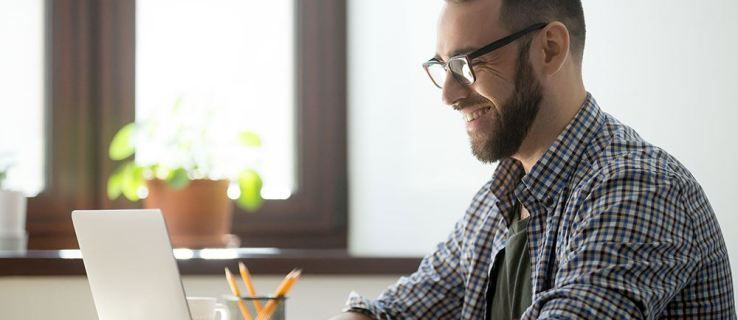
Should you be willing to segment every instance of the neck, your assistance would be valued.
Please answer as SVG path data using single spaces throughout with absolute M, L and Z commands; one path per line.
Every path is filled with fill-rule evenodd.
M 513 158 L 521 162 L 527 174 L 554 142 L 561 133 L 575 116 L 586 98 L 586 92 L 583 85 L 575 89 L 552 94 L 546 96 L 542 99 L 539 112 L 520 148 Z

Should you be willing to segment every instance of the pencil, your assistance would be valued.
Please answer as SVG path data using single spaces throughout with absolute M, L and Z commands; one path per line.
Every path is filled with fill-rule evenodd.
M 238 301 L 238 305 L 241 312 L 244 320 L 252 320 L 251 314 L 249 312 L 245 304 L 241 298 L 240 291 L 237 284 L 230 271 L 226 266 L 225 270 L 225 274 L 233 295 L 235 295 Z
M 249 271 L 243 262 L 239 262 L 239 269 L 242 280 L 244 283 L 250 296 L 251 296 L 255 309 L 257 313 L 261 313 L 262 308 L 260 302 L 256 298 L 256 291 L 252 282 L 251 276 Z
M 268 320 L 272 314 L 275 310 L 281 298 L 283 298 L 299 278 L 301 274 L 301 270 L 295 269 L 286 276 L 276 291 L 274 297 L 271 299 L 269 301 L 263 309 L 257 316 L 257 320 Z

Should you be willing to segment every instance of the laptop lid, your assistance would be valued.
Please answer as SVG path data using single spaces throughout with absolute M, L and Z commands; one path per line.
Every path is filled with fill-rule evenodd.
M 183 288 L 163 217 L 159 210 L 78 210 L 72 212 L 72 218 L 97 313 L 100 320 L 177 319 L 191 319 Z

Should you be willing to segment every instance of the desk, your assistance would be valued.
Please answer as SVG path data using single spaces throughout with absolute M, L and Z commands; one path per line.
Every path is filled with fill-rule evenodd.
M 20 319 L 97 320 L 93 301 L 87 280 L 84 276 L 24 276 L 22 277 L 0 277 L 0 319 Z M 340 276 L 322 275 L 305 275 L 290 293 L 287 305 L 287 315 L 289 320 L 327 319 L 340 311 L 350 291 L 355 290 L 368 297 L 375 297 L 387 287 L 398 280 L 401 275 L 344 275 Z M 186 275 L 181 278 L 187 294 L 193 296 L 219 296 L 228 292 L 228 287 L 221 270 L 219 275 Z M 269 291 L 277 287 L 284 275 L 267 275 L 255 274 L 254 279 L 255 285 L 259 291 Z M 39 307 L 39 301 L 43 301 L 43 307 Z
M 242 248 L 231 249 L 175 250 L 186 293 L 193 296 L 217 296 L 229 292 L 222 272 L 225 265 L 236 271 L 239 259 L 245 261 L 254 275 L 257 288 L 268 291 L 276 287 L 284 275 L 294 267 L 302 267 L 304 276 L 291 292 L 287 312 L 289 319 L 326 319 L 340 310 L 349 292 L 354 289 L 372 298 L 400 277 L 417 270 L 421 258 L 403 257 L 353 257 L 343 250 L 286 250 L 267 248 Z M 78 250 L 33 250 L 20 254 L 0 251 L 0 319 L 22 319 L 95 320 L 95 311 L 80 254 Z M 44 301 L 44 308 L 37 308 L 39 301 Z

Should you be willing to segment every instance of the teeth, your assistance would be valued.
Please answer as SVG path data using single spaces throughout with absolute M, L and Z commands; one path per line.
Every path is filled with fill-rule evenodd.
M 488 112 L 491 108 L 492 107 L 484 107 L 486 108 L 481 108 L 471 113 L 463 115 L 465 121 L 468 122 L 472 121 L 477 119 Z

